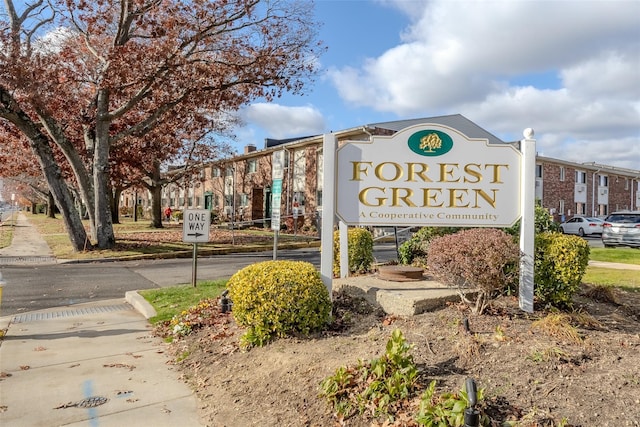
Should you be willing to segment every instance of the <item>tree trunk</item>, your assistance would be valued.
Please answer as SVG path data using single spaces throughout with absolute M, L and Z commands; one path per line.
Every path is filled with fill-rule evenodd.
M 51 192 L 49 192 L 48 195 L 47 210 L 47 214 L 48 218 L 55 218 L 55 207 L 56 209 L 55 201 Z
M 113 190 L 113 196 L 111 200 L 111 208 L 112 224 L 120 224 L 119 219 L 119 205 L 121 193 L 122 193 L 122 189 L 118 188 L 117 188 Z
M 59 167 L 55 161 L 52 150 L 44 136 L 30 140 L 32 148 L 38 157 L 44 174 L 50 189 L 55 205 L 59 206 L 67 232 L 68 232 L 70 240 L 75 251 L 81 251 L 92 248 L 79 214 L 77 210 L 73 209 L 74 203 L 72 195 L 63 179 Z
M 144 181 L 144 185 L 149 191 L 151 195 L 151 222 L 150 226 L 153 228 L 163 228 L 162 220 L 163 216 L 162 197 L 162 183 L 160 167 L 160 162 L 155 160 L 153 161 L 153 169 Z
M 162 193 L 162 186 L 158 184 L 150 188 L 149 189 L 151 193 L 151 204 L 152 202 L 151 211 L 151 227 L 156 228 L 163 228 L 162 219 L 162 199 L 161 201 Z
M 52 149 L 47 138 L 25 112 L 21 110 L 9 92 L 0 87 L 0 113 L 2 117 L 10 121 L 28 138 L 30 146 L 34 154 L 38 159 L 42 171 L 56 204 L 59 208 L 74 251 L 81 251 L 91 248 L 91 243 L 88 238 L 79 214 L 77 210 L 73 209 L 73 198 L 70 190 L 63 178 L 61 170 L 55 159 Z
M 108 166 L 110 145 L 109 136 L 109 122 L 107 118 L 109 95 L 107 90 L 103 89 L 98 91 L 97 110 L 97 121 L 93 163 L 95 224 L 97 243 L 98 249 L 110 249 L 114 247 L 115 243 L 111 213 L 109 202 L 109 175 Z
M 98 241 L 95 222 L 94 196 L 94 189 L 91 183 L 90 171 L 88 171 L 78 153 L 73 146 L 69 143 L 61 132 L 56 132 L 56 141 L 69 163 L 74 174 L 75 179 L 78 186 L 78 195 L 79 201 L 83 203 L 86 209 L 86 214 L 88 215 L 90 222 L 91 235 L 94 241 Z

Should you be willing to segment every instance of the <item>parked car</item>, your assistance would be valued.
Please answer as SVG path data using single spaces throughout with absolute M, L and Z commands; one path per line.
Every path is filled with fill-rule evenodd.
M 575 234 L 582 236 L 598 234 L 602 234 L 604 221 L 602 219 L 590 217 L 582 217 L 576 216 L 566 221 L 560 225 L 561 232 L 567 234 Z
M 640 248 L 640 211 L 629 211 L 625 212 L 615 212 L 606 217 L 603 225 L 602 242 L 605 247 L 620 246 L 627 246 Z

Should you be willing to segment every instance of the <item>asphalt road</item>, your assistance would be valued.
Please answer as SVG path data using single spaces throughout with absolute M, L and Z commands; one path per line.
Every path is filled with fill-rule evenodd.
M 166 259 L 158 260 L 52 264 L 41 264 L 25 266 L 13 265 L 0 265 L 0 271 L 6 283 L 4 289 L 0 306 L 0 316 L 7 316 L 25 312 L 107 299 L 124 298 L 126 291 L 157 288 L 192 283 L 193 259 Z M 212 280 L 228 278 L 241 268 L 254 263 L 273 259 L 272 251 L 263 252 L 199 257 L 197 264 L 197 280 Z M 320 253 L 317 248 L 278 251 L 278 259 L 304 260 L 312 263 L 319 268 L 320 262 Z M 375 255 L 378 261 L 396 259 L 394 245 L 382 245 L 375 248 Z
M 0 316 L 7 316 L 25 312 L 107 299 L 123 298 L 127 291 L 157 288 L 191 283 L 193 268 L 192 258 L 136 261 L 120 261 L 87 263 L 41 264 L 25 266 L 15 265 L 0 265 L 0 271 L 6 284 L 4 288 L 0 305 Z M 212 280 L 228 278 L 241 268 L 257 262 L 273 259 L 273 252 L 264 252 L 198 257 L 197 280 Z M 320 252 L 317 248 L 294 250 L 282 250 L 278 252 L 278 259 L 304 260 L 312 263 L 319 268 L 320 264 Z M 384 244 L 375 246 L 374 255 L 379 262 L 397 259 L 394 244 Z M 599 237 L 590 237 L 586 239 L 592 247 L 603 247 Z

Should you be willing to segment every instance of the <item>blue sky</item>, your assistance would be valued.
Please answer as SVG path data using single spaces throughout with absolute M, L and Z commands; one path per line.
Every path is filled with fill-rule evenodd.
M 270 103 L 256 102 L 241 112 L 246 125 L 236 131 L 238 150 L 248 143 L 262 148 L 266 137 L 285 138 L 323 133 L 378 122 L 459 113 L 506 141 L 521 139 L 523 129 L 531 127 L 535 130 L 538 154 L 575 162 L 595 162 L 625 168 L 640 169 L 640 0 L 581 0 L 577 1 L 521 0 L 468 1 L 448 0 L 413 1 L 407 0 L 316 0 L 317 21 L 322 22 L 320 36 L 329 51 L 319 59 L 319 75 L 303 96 L 285 96 Z

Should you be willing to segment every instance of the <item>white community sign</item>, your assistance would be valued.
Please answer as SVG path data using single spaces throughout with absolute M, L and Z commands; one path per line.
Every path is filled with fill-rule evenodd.
M 347 247 L 347 226 L 446 226 L 469 227 L 511 227 L 521 218 L 520 307 L 526 311 L 533 312 L 533 265 L 535 162 L 535 142 L 532 129 L 525 130 L 525 139 L 516 144 L 491 144 L 485 139 L 472 139 L 455 129 L 438 124 L 423 124 L 406 128 L 390 136 L 372 136 L 370 141 L 347 141 L 338 149 L 335 135 L 327 134 L 324 138 L 324 182 L 321 275 L 326 286 L 331 290 L 332 270 L 332 257 L 323 255 L 332 253 L 332 236 L 335 218 L 339 221 L 341 249 L 341 275 L 345 277 L 348 273 Z

